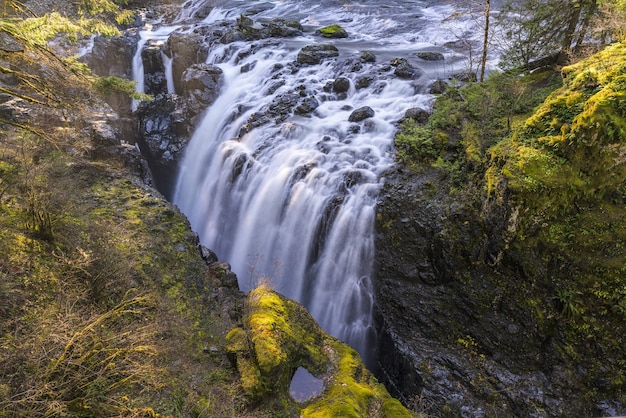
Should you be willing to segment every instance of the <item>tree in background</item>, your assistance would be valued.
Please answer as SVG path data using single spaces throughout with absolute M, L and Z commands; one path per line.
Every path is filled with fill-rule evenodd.
M 498 20 L 498 24 L 502 29 L 502 43 L 504 54 L 501 66 L 506 69 L 516 69 L 533 70 L 535 61 L 546 65 L 546 60 L 561 64 L 567 62 L 573 47 L 582 45 L 586 38 L 589 29 L 597 15 L 598 9 L 597 0 L 523 0 L 519 1 L 510 1 L 505 4 Z M 603 1 L 608 4 L 608 0 Z

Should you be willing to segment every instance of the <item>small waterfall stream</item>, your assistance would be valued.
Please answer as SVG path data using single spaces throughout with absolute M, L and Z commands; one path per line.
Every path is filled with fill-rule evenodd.
M 175 24 L 157 29 L 147 28 L 141 32 L 141 43 L 149 39 L 164 39 L 174 30 L 185 31 L 222 25 L 245 13 L 261 23 L 276 17 L 296 19 L 305 26 L 303 35 L 292 38 L 271 38 L 250 42 L 212 43 L 206 62 L 221 67 L 225 81 L 216 102 L 204 114 L 185 153 L 173 201 L 185 213 L 204 244 L 231 265 L 244 292 L 255 286 L 260 278 L 267 278 L 276 290 L 304 304 L 324 329 L 355 347 L 371 365 L 375 335 L 372 314 L 374 304 L 371 274 L 374 251 L 375 204 L 385 171 L 393 164 L 393 138 L 398 122 L 409 108 L 428 108 L 433 100 L 426 87 L 435 79 L 466 68 L 463 55 L 440 46 L 456 39 L 451 33 L 469 22 L 440 23 L 452 10 L 447 5 L 429 5 L 423 1 L 365 2 L 345 4 L 324 0 L 318 3 L 298 1 L 274 1 L 268 2 L 191 0 L 184 4 Z M 307 44 L 332 43 L 339 49 L 339 57 L 313 65 L 296 65 L 298 51 Z M 424 72 L 410 81 L 395 76 L 389 60 L 403 56 Z M 328 40 L 316 35 L 313 29 L 339 22 L 351 36 L 341 40 Z M 420 61 L 413 53 L 422 50 L 445 52 L 446 62 Z M 363 120 L 350 120 L 353 111 L 368 105 L 375 114 Z M 338 92 L 332 85 L 340 76 L 350 81 L 347 90 Z M 377 57 L 375 62 L 360 60 L 362 51 L 370 51 Z M 195 19 L 198 10 L 208 4 L 211 10 L 204 18 Z M 170 60 L 165 63 L 169 67 L 168 90 L 173 91 Z M 136 79 L 143 80 L 141 69 L 137 64 Z

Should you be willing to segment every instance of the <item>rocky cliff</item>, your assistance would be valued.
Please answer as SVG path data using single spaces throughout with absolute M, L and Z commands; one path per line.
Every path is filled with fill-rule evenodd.
M 594 416 L 623 415 L 626 411 L 625 387 L 626 251 L 626 166 L 624 157 L 626 150 L 626 44 L 617 44 L 580 63 L 561 69 L 562 83 L 532 114 L 514 113 L 516 103 L 503 101 L 508 84 L 500 77 L 496 93 L 489 85 L 450 89 L 439 98 L 430 121 L 424 126 L 409 123 L 396 141 L 400 165 L 387 174 L 377 216 L 376 290 L 381 331 L 381 364 L 397 395 L 436 416 Z M 529 81 L 532 92 L 545 86 L 545 82 Z M 491 108 L 485 104 L 491 98 L 502 107 Z

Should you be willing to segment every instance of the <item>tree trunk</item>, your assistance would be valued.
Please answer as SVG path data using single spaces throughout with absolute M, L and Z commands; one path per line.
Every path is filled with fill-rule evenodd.
M 576 28 L 579 22 L 582 9 L 581 1 L 576 1 L 574 7 L 574 9 L 571 14 L 569 18 L 568 26 L 563 36 L 563 39 L 561 43 L 561 48 L 559 52 L 559 56 L 557 60 L 557 64 L 562 65 L 566 63 L 569 58 L 570 53 L 572 44 L 576 30 Z
M 485 22 L 484 29 L 483 49 L 482 54 L 481 61 L 481 65 L 480 82 L 484 82 L 485 71 L 487 58 L 489 35 L 490 11 L 490 4 L 491 0 L 485 0 L 484 13 Z

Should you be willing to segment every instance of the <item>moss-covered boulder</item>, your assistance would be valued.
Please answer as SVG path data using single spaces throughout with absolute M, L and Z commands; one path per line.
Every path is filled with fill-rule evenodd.
M 346 38 L 349 36 L 346 30 L 341 26 L 337 24 L 332 25 L 321 28 L 316 32 L 326 38 Z
M 392 398 L 365 367 L 356 351 L 324 332 L 301 305 L 275 292 L 268 285 L 261 285 L 249 293 L 246 304 L 246 314 L 242 327 L 233 329 L 227 336 L 227 349 L 236 365 L 241 377 L 241 385 L 252 402 L 269 405 L 289 413 L 299 413 L 304 417 L 357 417 L 377 415 L 383 417 L 410 417 L 408 411 L 396 400 Z M 289 394 L 291 379 L 300 366 L 324 382 L 323 393 L 305 402 L 297 402 Z

